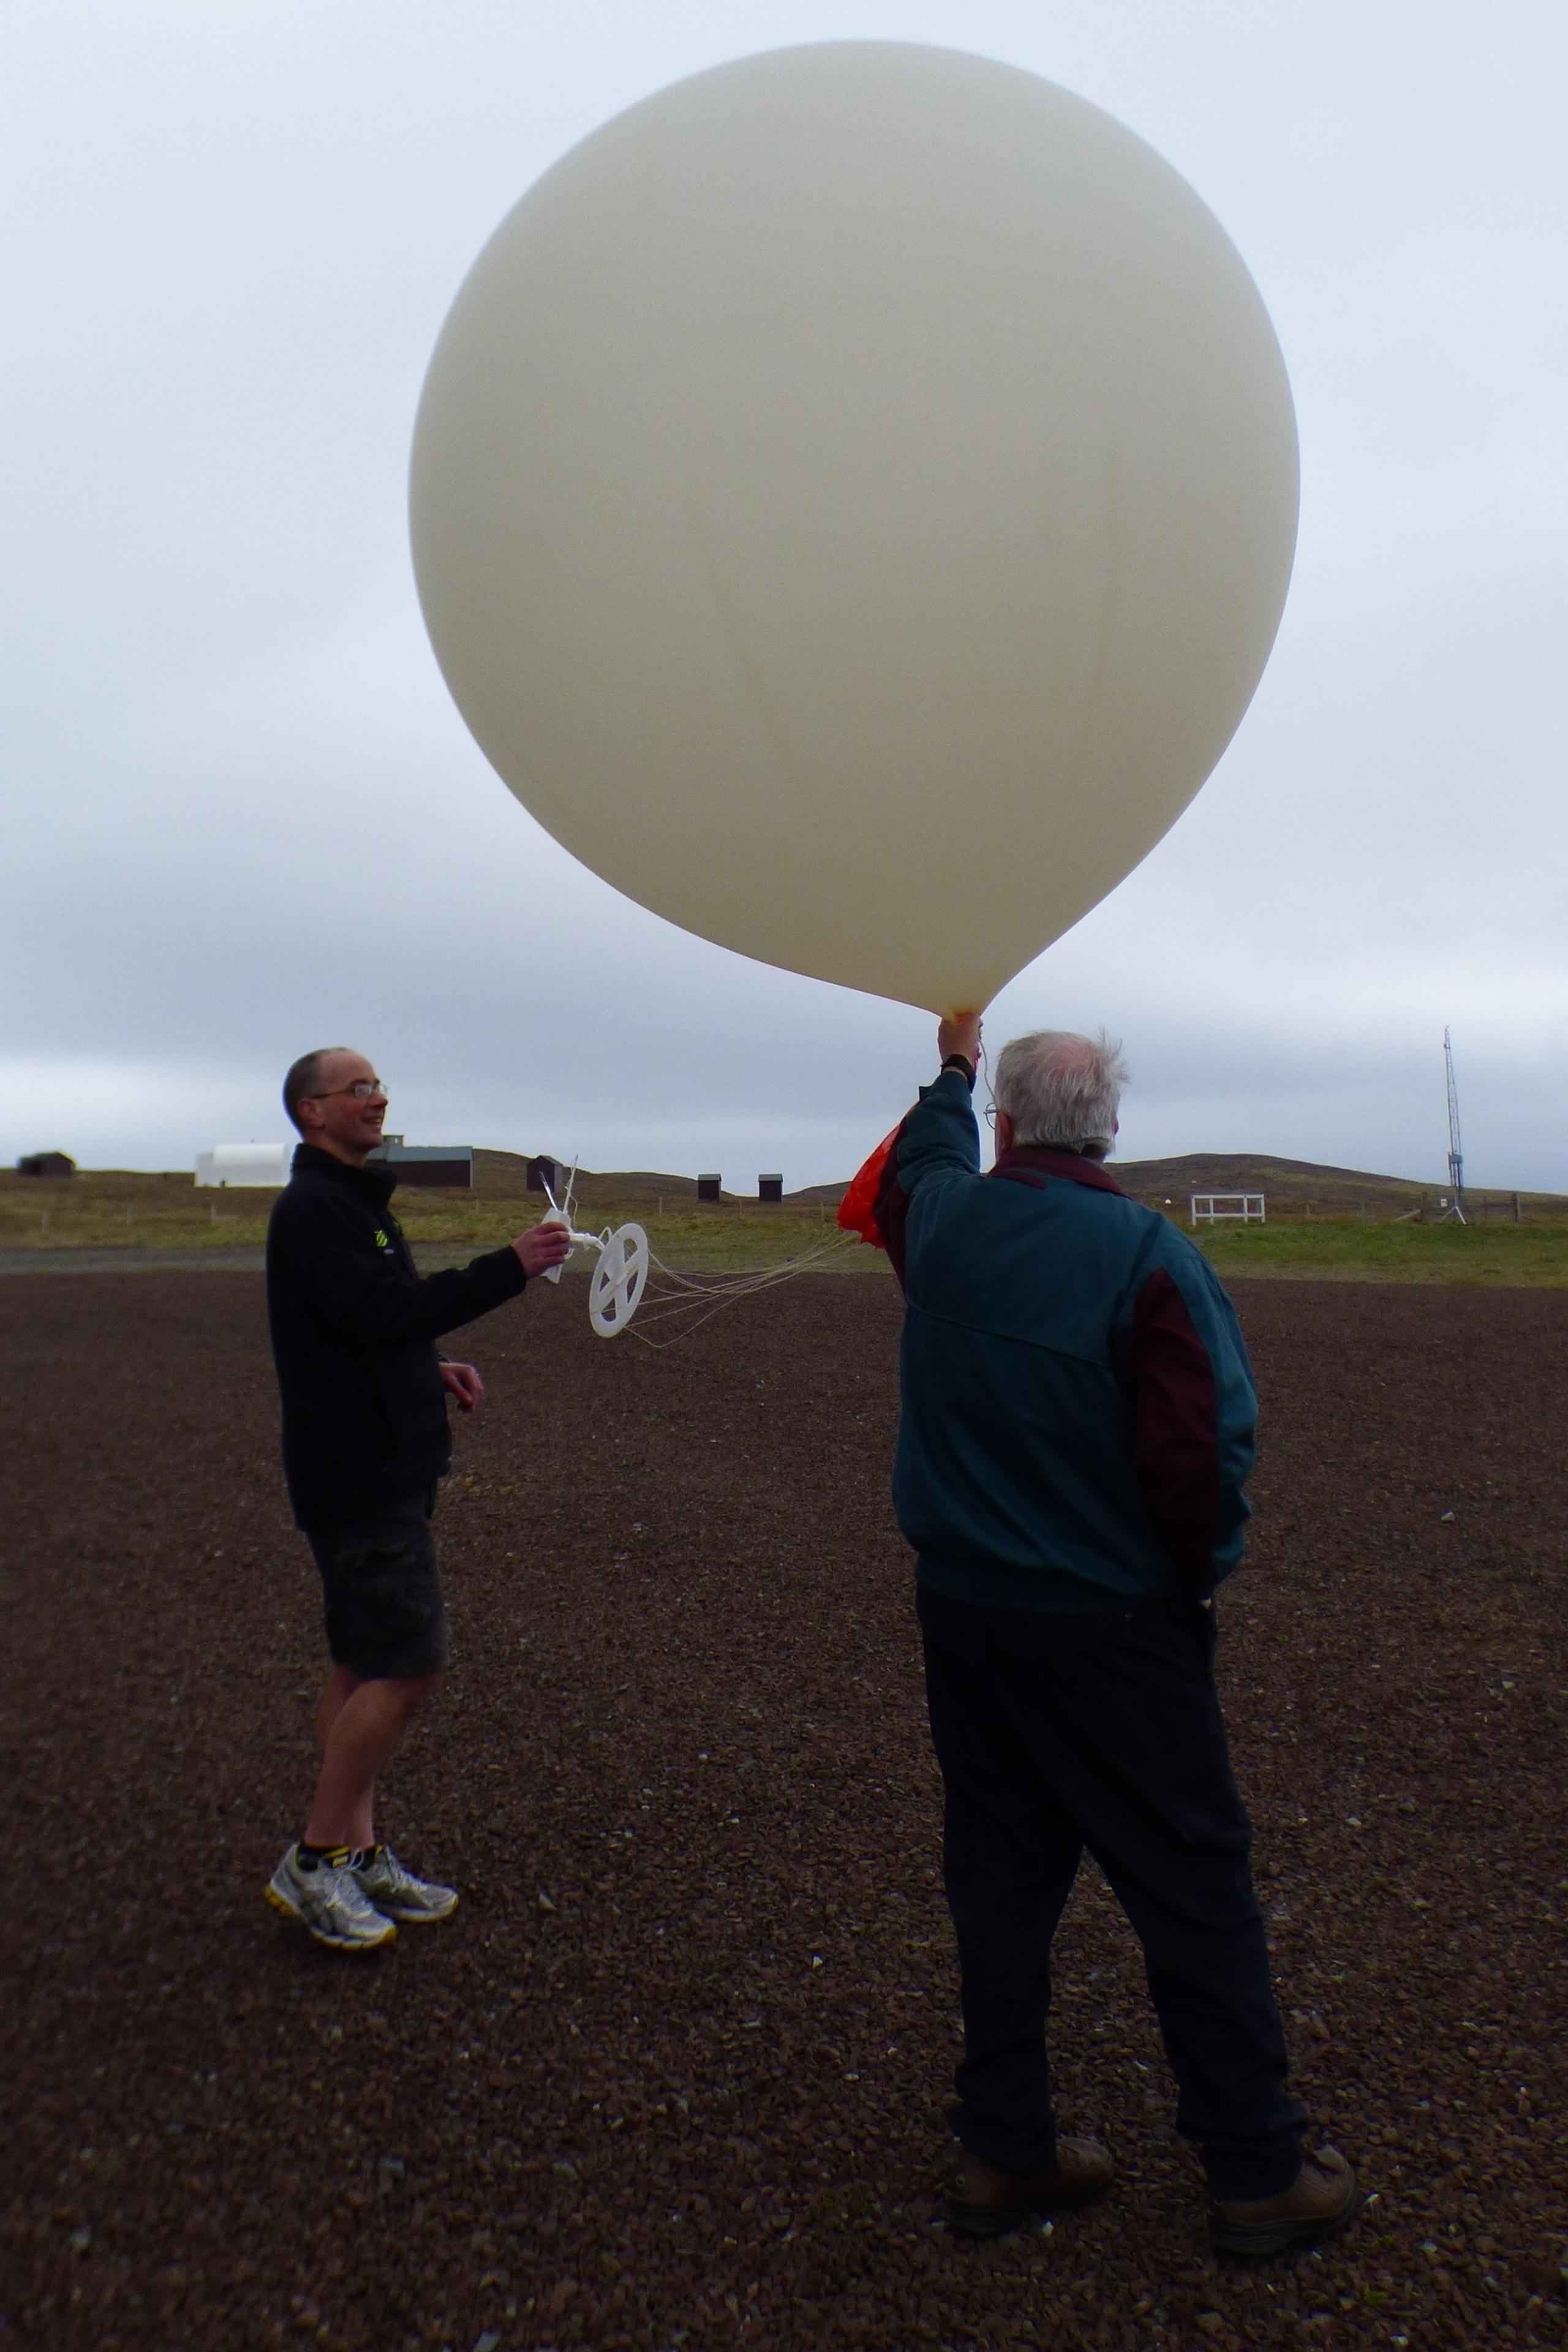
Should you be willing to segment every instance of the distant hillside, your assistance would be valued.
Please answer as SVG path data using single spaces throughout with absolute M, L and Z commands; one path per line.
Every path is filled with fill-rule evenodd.
M 1131 1196 L 1153 1206 L 1168 1205 L 1185 1219 L 1194 1193 L 1246 1192 L 1264 1193 L 1268 1214 L 1395 1217 L 1415 1211 L 1435 1215 L 1447 1186 L 1260 1154 L 1195 1153 L 1163 1160 L 1109 1163 L 1119 1183 Z M 1525 1192 L 1518 1195 L 1521 1217 L 1533 1220 L 1568 1218 L 1568 1195 Z M 1468 1190 L 1465 1200 L 1477 1215 L 1496 1218 L 1512 1215 L 1515 1196 L 1511 1192 Z M 847 1186 L 838 1183 L 807 1188 L 785 1196 L 792 1202 L 837 1203 Z
M 1447 1186 L 1260 1154 L 1196 1154 L 1139 1162 L 1113 1160 L 1112 1171 L 1124 1191 L 1142 1202 L 1184 1210 L 1194 1193 L 1243 1192 L 1264 1193 L 1269 1213 L 1387 1217 L 1422 1211 L 1434 1213 Z M 1515 1196 L 1511 1192 L 1468 1190 L 1466 1202 L 1479 1215 L 1511 1215 Z M 1568 1197 L 1544 1193 L 1520 1193 L 1520 1214 L 1552 1218 L 1568 1214 Z
M 1248 1192 L 1264 1193 L 1270 1215 L 1388 1218 L 1420 1211 L 1433 1215 L 1447 1188 L 1437 1184 L 1261 1154 L 1194 1153 L 1161 1160 L 1110 1162 L 1119 1184 L 1132 1197 L 1185 1218 L 1193 1193 Z M 578 1196 L 584 1203 L 638 1197 L 696 1202 L 695 1177 L 658 1171 L 582 1171 L 578 1173 Z M 481 1149 L 476 1152 L 476 1190 L 495 1197 L 514 1197 L 526 1192 L 527 1160 L 521 1155 Z M 1521 1193 L 1520 1214 L 1531 1220 L 1568 1217 L 1568 1195 Z M 1468 1192 L 1467 1200 L 1478 1216 L 1511 1217 L 1514 1195 L 1507 1191 Z M 848 1180 L 798 1189 L 784 1195 L 788 1204 L 837 1206 Z M 738 1202 L 754 1199 L 753 1193 L 724 1191 L 721 1200 Z
M 1385 1213 L 1408 1210 L 1435 1196 L 1436 1188 L 1411 1180 L 1259 1154 L 1194 1153 L 1163 1160 L 1111 1162 L 1118 1182 L 1133 1197 L 1153 1202 L 1185 1203 L 1194 1192 L 1259 1192 L 1284 1205 L 1311 1203 L 1325 1214 L 1374 1208 Z
M 577 1170 L 577 1194 L 585 1204 L 599 1201 L 619 1201 L 630 1198 L 662 1198 L 668 1203 L 697 1201 L 696 1177 L 648 1171 L 603 1171 Z M 481 1148 L 475 1151 L 475 1190 L 493 1197 L 515 1197 L 526 1192 L 528 1157 Z M 846 1189 L 844 1182 L 814 1187 L 784 1195 L 787 1203 L 836 1205 Z M 755 1191 L 737 1192 L 725 1187 L 721 1193 L 721 1202 L 756 1204 Z
M 1193 1192 L 1263 1192 L 1269 1219 L 1391 1219 L 1415 1213 L 1431 1220 L 1446 1188 L 1435 1183 L 1261 1154 L 1196 1153 L 1143 1161 L 1112 1160 L 1110 1169 L 1126 1192 L 1186 1223 Z M 194 1182 L 190 1171 L 80 1171 L 70 1178 L 31 1177 L 0 1167 L 0 1225 L 14 1226 L 16 1242 L 90 1228 L 100 1213 L 140 1240 L 145 1216 L 186 1215 Z M 671 1213 L 697 1200 L 694 1175 L 638 1170 L 578 1172 L 578 1196 L 584 1208 L 639 1201 Z M 481 1147 L 475 1151 L 476 1191 L 481 1200 L 542 1202 L 542 1195 L 527 1193 L 527 1157 Z M 199 1192 L 194 1196 L 205 1226 L 250 1212 L 263 1217 L 273 1194 L 259 1190 L 225 1196 Z M 1568 1195 L 1526 1192 L 1517 1195 L 1521 1220 L 1533 1223 L 1568 1222 Z M 1470 1189 L 1466 1202 L 1477 1222 L 1510 1222 L 1515 1214 L 1512 1192 Z M 804 1187 L 785 1194 L 785 1206 L 798 1210 L 837 1205 L 847 1181 Z M 724 1191 L 721 1201 L 737 1208 L 757 1206 L 754 1192 Z
M 580 1169 L 577 1172 L 578 1197 L 584 1200 L 649 1196 L 696 1200 L 695 1177 L 641 1171 L 604 1173 Z M 475 1191 L 496 1197 L 516 1197 L 527 1192 L 528 1156 L 479 1147 L 475 1152 Z

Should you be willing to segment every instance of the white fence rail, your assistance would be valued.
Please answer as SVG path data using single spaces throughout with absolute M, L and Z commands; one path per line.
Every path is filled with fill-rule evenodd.
M 1247 1222 L 1266 1222 L 1266 1196 L 1261 1193 L 1235 1192 L 1229 1193 L 1194 1193 L 1190 1199 L 1191 1221 L 1193 1225 L 1227 1219 Z

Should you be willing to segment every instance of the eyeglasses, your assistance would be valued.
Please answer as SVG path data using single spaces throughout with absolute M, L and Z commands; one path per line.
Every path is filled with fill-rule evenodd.
M 362 1101 L 379 1099 L 384 1102 L 389 1099 L 384 1085 L 377 1076 L 335 1089 L 324 1090 L 300 1098 L 317 1100 L 329 1098 L 333 1096 L 347 1096 Z
M 984 1115 L 989 1126 L 994 1130 L 998 1116 L 998 1108 L 994 1101 L 986 1104 L 984 1108 Z

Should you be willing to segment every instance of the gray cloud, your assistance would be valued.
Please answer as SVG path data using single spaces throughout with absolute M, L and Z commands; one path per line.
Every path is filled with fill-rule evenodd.
M 352 1037 L 397 1082 L 394 1123 L 412 1133 L 577 1150 L 591 1163 L 784 1169 L 793 1182 L 842 1174 L 895 1118 L 930 1057 L 926 1018 L 751 965 L 678 933 L 576 868 L 510 800 L 470 744 L 433 668 L 407 572 L 403 478 L 416 388 L 447 300 L 494 220 L 563 147 L 648 89 L 724 56 L 786 40 L 863 33 L 941 40 L 1011 58 L 1082 90 L 1152 140 L 1215 205 L 1258 277 L 1289 361 L 1303 431 L 1303 527 L 1290 606 L 1260 695 L 1215 780 L 1145 866 L 998 1001 L 993 1034 L 1044 1019 L 1120 1028 L 1136 1066 L 1122 1140 L 1129 1154 L 1246 1147 L 1437 1176 L 1443 1165 L 1441 1028 L 1453 1023 L 1475 1181 L 1568 1187 L 1563 902 L 1567 332 L 1555 285 L 1567 172 L 1556 115 L 1568 26 L 1557 7 L 1281 5 L 885 5 L 536 10 L 200 6 L 14 14 L 0 107 L 14 369 L 0 414 L 13 461 L 5 496 L 5 846 L 0 866 L 0 1155 L 58 1141 L 88 1160 L 178 1165 L 220 1137 L 280 1134 L 277 1078 L 302 1045 Z M 955 890 L 971 887 L 955 811 Z

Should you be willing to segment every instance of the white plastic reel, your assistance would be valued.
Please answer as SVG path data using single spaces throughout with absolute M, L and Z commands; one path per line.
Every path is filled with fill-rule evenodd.
M 573 1246 L 567 1259 L 544 1271 L 543 1279 L 558 1286 L 566 1264 L 578 1249 L 585 1248 L 602 1250 L 606 1237 L 603 1234 L 592 1234 L 577 1231 L 564 1215 L 558 1212 L 540 1221 L 542 1226 L 561 1226 L 565 1230 Z
M 553 1191 L 546 1180 L 543 1187 L 550 1207 L 550 1215 L 540 1222 L 564 1227 L 573 1245 L 567 1260 L 545 1271 L 543 1278 L 553 1285 L 559 1284 L 565 1265 L 577 1249 L 585 1247 L 597 1248 L 602 1246 L 604 1236 L 576 1232 L 574 1223 L 577 1163 L 574 1160 L 568 1176 L 563 1203 L 558 1203 Z
M 596 1334 L 607 1339 L 614 1338 L 630 1323 L 643 1294 L 649 1270 L 649 1249 L 646 1231 L 634 1222 L 624 1225 L 605 1236 L 591 1283 L 589 1307 L 590 1321 Z

